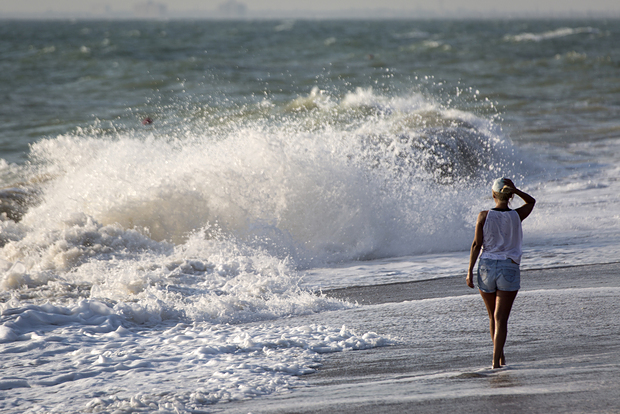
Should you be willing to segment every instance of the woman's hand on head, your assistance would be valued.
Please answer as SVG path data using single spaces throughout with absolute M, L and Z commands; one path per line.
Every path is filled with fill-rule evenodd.
M 504 179 L 505 184 L 503 188 L 502 188 L 502 192 L 504 192 L 503 190 L 506 189 L 510 190 L 510 193 L 513 193 L 516 189 L 516 187 L 512 181 L 512 180 L 505 178 L 507 179 Z

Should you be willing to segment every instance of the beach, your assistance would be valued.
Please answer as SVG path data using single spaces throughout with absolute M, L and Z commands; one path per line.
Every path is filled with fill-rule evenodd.
M 541 20 L 203 20 L 3 21 L 0 29 L 0 167 L 0 412 L 23 414 L 115 413 L 427 412 L 617 412 L 620 226 L 620 24 L 616 19 Z M 503 176 L 538 201 L 523 225 L 522 286 L 510 321 L 505 370 L 491 371 L 491 341 L 483 299 L 464 282 L 477 215 L 493 206 L 491 184 Z M 521 207 L 517 196 L 509 207 Z
M 450 412 L 467 413 L 490 412 L 517 413 L 616 413 L 620 411 L 620 313 L 617 303 L 620 298 L 619 263 L 532 270 L 522 272 L 522 287 L 513 308 L 506 347 L 507 367 L 497 370 L 490 369 L 492 348 L 484 305 L 478 294 L 466 287 L 462 276 L 420 282 L 349 288 L 323 292 L 327 295 L 358 301 L 362 306 L 336 316 L 324 314 L 311 319 L 341 323 L 356 329 L 374 331 L 395 339 L 394 345 L 367 350 L 343 352 L 326 356 L 317 372 L 303 377 L 307 385 L 283 394 L 268 396 L 222 408 L 222 412 L 283 413 L 385 413 L 401 412 L 422 413 Z

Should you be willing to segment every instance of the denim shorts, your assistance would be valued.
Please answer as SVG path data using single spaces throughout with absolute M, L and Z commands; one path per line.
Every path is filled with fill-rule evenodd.
M 520 267 L 510 259 L 502 260 L 485 259 L 480 259 L 477 275 L 477 283 L 480 290 L 486 293 L 492 293 L 498 290 L 507 291 L 518 291 L 520 288 Z

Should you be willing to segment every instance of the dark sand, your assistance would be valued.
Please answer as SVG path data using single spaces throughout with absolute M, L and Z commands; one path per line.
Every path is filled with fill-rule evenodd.
M 454 296 L 469 294 L 478 294 L 478 290 L 466 288 L 464 275 L 463 277 L 451 277 L 415 282 L 398 283 L 374 286 L 354 287 L 324 291 L 327 296 L 345 299 L 364 305 Z M 585 287 L 620 286 L 620 263 L 613 264 L 561 267 L 550 269 L 522 270 L 522 291 L 545 289 L 561 289 Z
M 397 339 L 395 345 L 365 350 L 327 354 L 316 373 L 301 377 L 307 384 L 289 392 L 218 406 L 215 411 L 255 413 L 480 413 L 493 412 L 516 413 L 620 413 L 620 290 L 608 288 L 620 288 L 620 263 L 522 271 L 522 289 L 511 314 L 506 352 L 508 369 L 490 370 L 492 348 L 484 306 L 476 291 L 467 287 L 463 276 L 416 282 L 339 289 L 322 292 L 328 296 L 347 299 L 363 306 L 333 320 L 321 315 L 291 319 L 289 323 L 329 323 L 340 322 L 361 332 L 373 331 Z M 465 295 L 474 295 L 470 298 L 458 298 Z M 449 298 L 438 301 L 432 298 Z

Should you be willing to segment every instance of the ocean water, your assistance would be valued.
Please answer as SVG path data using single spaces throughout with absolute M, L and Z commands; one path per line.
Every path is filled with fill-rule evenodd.
M 524 269 L 617 262 L 620 248 L 620 26 L 616 20 L 534 21 L 340 21 L 0 22 L 0 345 L 3 370 L 0 409 L 15 412 L 195 412 L 225 409 L 236 401 L 287 392 L 303 385 L 304 374 L 316 372 L 323 354 L 391 345 L 397 339 L 361 328 L 302 322 L 304 315 L 345 313 L 358 306 L 313 293 L 324 288 L 420 280 L 465 273 L 477 212 L 491 205 L 489 186 L 493 179 L 505 175 L 539 200 L 534 213 L 524 224 Z

